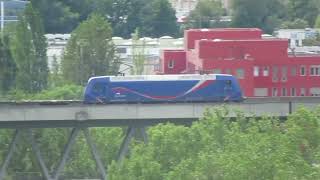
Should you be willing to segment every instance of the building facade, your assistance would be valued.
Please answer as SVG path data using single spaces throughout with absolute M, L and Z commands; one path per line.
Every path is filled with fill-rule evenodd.
M 319 33 L 317 29 L 313 29 L 307 28 L 305 29 L 280 29 L 276 31 L 274 33 L 276 37 L 281 38 L 285 38 L 289 40 L 289 47 L 294 48 L 303 46 L 303 40 L 311 38 L 315 38 L 317 35 L 317 33 Z
M 124 39 L 120 37 L 113 37 L 112 40 L 115 46 L 116 50 L 116 55 L 120 58 L 121 62 L 119 73 L 130 74 L 133 67 L 134 66 L 133 59 L 134 54 L 143 55 L 145 59 L 144 64 L 144 69 L 143 74 L 154 74 L 155 71 L 158 72 L 160 67 L 159 66 L 159 60 L 160 52 L 164 49 L 183 49 L 183 38 L 176 39 L 169 36 L 164 36 L 159 38 L 155 38 L 143 37 L 138 40 L 134 41 L 131 39 Z M 67 43 L 71 36 L 70 34 L 46 34 L 45 36 L 47 40 L 48 46 L 47 51 L 48 61 L 48 65 L 50 70 L 52 72 L 54 63 L 60 64 L 66 47 Z
M 160 73 L 165 74 L 196 73 L 220 73 L 231 74 L 237 77 L 244 92 L 244 95 L 249 97 L 256 96 L 260 97 L 275 96 L 320 96 L 320 55 L 314 54 L 288 54 L 288 39 L 272 38 L 262 38 L 262 30 L 253 28 L 242 28 L 234 29 L 229 28 L 225 29 L 193 29 L 185 31 L 184 50 L 166 50 L 162 51 L 160 62 L 161 62 L 161 69 Z

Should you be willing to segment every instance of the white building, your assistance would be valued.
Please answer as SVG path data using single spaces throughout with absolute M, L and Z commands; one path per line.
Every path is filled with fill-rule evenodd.
M 134 41 L 131 39 L 123 39 L 119 37 L 112 37 L 113 41 L 117 49 L 118 54 L 124 64 L 120 67 L 120 71 L 126 74 L 130 74 L 130 66 L 133 67 L 133 59 L 134 53 L 144 55 L 145 59 L 144 66 L 144 74 L 152 74 L 160 68 L 159 66 L 160 52 L 164 49 L 176 49 L 183 48 L 183 38 L 175 39 L 169 36 L 165 36 L 158 38 L 152 38 L 146 37 L 138 39 L 140 40 Z
M 320 52 L 320 47 L 318 46 L 304 46 L 303 44 L 303 40 L 310 38 L 315 38 L 316 36 L 320 31 L 316 29 L 307 28 L 305 29 L 282 29 L 275 31 L 274 35 L 278 38 L 283 38 L 288 39 L 289 47 L 288 51 L 289 53 L 302 54 L 316 54 Z
M 312 38 L 316 36 L 317 32 L 317 30 L 308 28 L 304 29 L 282 29 L 275 31 L 275 36 L 279 38 L 285 38 L 289 40 L 289 44 L 291 48 L 295 47 L 299 47 L 303 46 L 303 45 L 302 41 L 308 38 Z
M 70 34 L 46 34 L 45 36 L 47 40 L 48 45 L 47 49 L 48 65 L 49 69 L 52 70 L 53 66 L 52 66 L 55 59 L 59 65 L 60 64 L 67 42 L 70 37 Z
M 135 41 L 131 39 L 124 39 L 120 37 L 113 37 L 112 40 L 116 47 L 117 53 L 121 60 L 120 72 L 127 74 L 130 74 L 131 69 L 133 66 L 133 53 L 144 55 L 145 59 L 144 66 L 144 74 L 152 74 L 159 69 L 159 65 L 160 53 L 163 49 L 183 49 L 183 38 L 175 39 L 169 36 L 164 36 L 159 38 L 153 38 L 145 37 Z M 48 66 L 51 71 L 53 67 L 52 65 L 54 60 L 56 59 L 57 63 L 60 64 L 67 42 L 70 38 L 70 34 L 48 34 L 44 36 L 46 36 L 48 44 L 47 54 L 48 58 Z M 132 49 L 135 48 L 135 50 Z

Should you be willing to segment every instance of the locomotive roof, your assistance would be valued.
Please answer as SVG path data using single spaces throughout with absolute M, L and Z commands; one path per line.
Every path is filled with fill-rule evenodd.
M 148 80 L 153 81 L 172 80 L 215 80 L 216 78 L 216 76 L 231 76 L 233 75 L 225 74 L 202 74 L 204 75 L 196 74 L 180 74 L 178 75 L 139 75 L 119 76 L 99 76 L 90 78 L 89 81 L 93 79 L 108 78 L 110 78 L 110 81 L 144 81 Z

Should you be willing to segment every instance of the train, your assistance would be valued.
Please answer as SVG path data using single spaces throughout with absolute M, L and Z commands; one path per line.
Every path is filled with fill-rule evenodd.
M 180 74 L 178 75 L 141 75 L 119 76 L 102 76 L 92 77 L 89 79 L 84 92 L 84 103 L 91 104 L 125 103 L 152 103 L 171 102 L 175 103 L 182 102 L 224 102 L 229 101 L 236 102 L 240 102 L 244 100 L 241 88 L 237 80 L 234 76 L 226 74 Z

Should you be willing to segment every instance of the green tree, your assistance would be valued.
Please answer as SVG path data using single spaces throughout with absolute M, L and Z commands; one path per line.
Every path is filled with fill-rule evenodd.
M 61 69 L 60 65 L 57 60 L 57 58 L 54 54 L 52 62 L 52 69 L 49 75 L 49 87 L 52 88 L 57 87 L 63 85 L 63 78 L 61 73 Z
M 307 21 L 306 21 L 302 19 L 296 19 L 293 21 L 285 21 L 281 24 L 280 28 L 287 29 L 303 29 L 308 27 L 309 26 Z
M 318 15 L 316 21 L 315 22 L 315 26 L 313 27 L 320 29 L 320 15 Z
M 141 21 L 134 18 L 138 16 L 139 10 L 140 9 L 136 9 L 137 7 L 137 3 L 141 2 L 141 0 L 132 0 L 134 1 L 126 0 L 113 0 L 111 3 L 110 10 L 103 13 L 106 13 L 109 21 L 112 25 L 114 31 L 114 35 L 117 36 L 127 37 L 131 36 L 129 35 L 135 30 L 130 28 L 130 24 L 134 22 L 131 21 L 134 19 L 138 21 Z M 132 12 L 134 10 L 137 12 Z M 129 17 L 132 16 L 134 17 Z
M 200 0 L 197 4 L 194 10 L 192 11 L 188 17 L 188 23 L 190 27 L 195 28 L 207 28 L 214 27 L 214 25 L 218 25 L 222 15 L 223 15 L 224 11 L 223 9 L 220 1 L 210 0 Z
M 118 73 L 119 65 L 119 58 L 115 54 L 115 48 L 111 40 L 112 36 L 112 30 L 109 23 L 100 15 L 93 14 L 89 19 L 83 22 L 72 32 L 71 37 L 67 45 L 66 50 L 61 63 L 62 67 L 62 73 L 66 80 L 73 82 L 79 85 L 83 85 L 87 82 L 89 78 L 93 76 L 106 75 L 114 75 Z
M 133 66 L 131 70 L 132 70 L 131 74 L 140 75 L 142 74 L 144 70 L 145 54 L 145 40 L 141 40 L 143 41 L 140 43 L 139 42 L 139 31 L 137 28 L 135 32 L 132 36 L 132 56 Z
M 315 23 L 316 18 L 319 13 L 319 9 L 317 7 L 316 1 L 314 0 L 289 0 L 288 4 L 289 14 L 290 20 L 293 20 L 299 18 L 304 20 L 308 22 L 309 27 L 313 27 Z
M 275 27 L 277 27 L 280 23 L 280 19 L 284 16 L 282 13 L 284 8 L 282 3 L 278 0 L 234 0 L 233 6 L 232 25 L 234 27 L 250 27 L 259 28 L 263 29 L 266 33 L 271 33 Z
M 49 74 L 47 58 L 47 46 L 44 29 L 43 22 L 38 11 L 34 9 L 32 5 L 28 5 L 25 11 L 25 16 L 31 31 L 32 38 L 32 42 L 35 49 L 35 58 L 34 62 L 36 66 L 34 70 L 36 71 L 34 76 L 38 78 L 34 78 L 36 88 L 36 92 L 46 88 L 47 87 L 48 75 Z
M 171 5 L 168 1 L 169 0 L 155 0 L 145 5 L 141 15 L 142 20 L 141 35 L 144 36 L 158 37 L 166 35 L 172 36 L 176 36 L 178 33 L 179 28 L 178 30 L 177 20 L 175 15 L 175 11 Z
M 115 36 L 119 36 L 129 38 L 136 28 L 141 29 L 141 33 L 144 37 L 145 35 L 158 37 L 159 35 L 176 35 L 178 31 L 176 22 L 175 13 L 168 0 L 76 0 L 78 1 L 70 0 L 31 0 L 32 4 L 39 10 L 44 20 L 45 32 L 48 33 L 69 33 L 83 21 L 86 20 L 91 13 L 95 13 L 103 15 L 111 24 Z
M 41 20 L 36 10 L 35 10 L 30 3 L 25 10 L 24 15 L 19 17 L 19 20 L 16 27 L 16 32 L 11 45 L 12 54 L 17 66 L 16 87 L 21 90 L 28 92 L 38 92 L 46 88 L 47 84 L 48 72 L 46 52 L 46 47 L 47 47 L 42 26 Z
M 101 8 L 105 8 L 103 7 L 108 6 L 111 4 L 110 2 L 113 0 L 75 0 L 77 1 L 71 0 L 55 0 L 61 2 L 65 6 L 69 7 L 70 11 L 78 16 L 78 22 L 74 25 L 78 25 L 81 22 L 87 19 L 90 14 L 95 11 L 100 12 L 104 12 L 99 10 L 102 10 Z M 105 2 L 109 2 L 110 3 L 110 4 L 106 4 Z M 107 10 L 108 9 L 102 9 L 105 10 Z
M 10 51 L 10 47 L 9 42 L 10 42 L 9 37 L 9 35 L 4 33 L 2 35 L 0 32 L 0 95 L 2 91 L 4 93 L 8 91 L 9 91 L 14 84 L 16 69 L 16 65 L 13 59 Z
M 94 12 L 102 15 L 106 17 L 109 22 L 110 22 L 115 36 L 119 36 L 129 38 L 136 28 L 140 28 L 142 20 L 145 14 L 142 14 L 142 10 L 145 4 L 152 3 L 150 2 L 154 0 L 96 0 L 76 0 L 78 1 L 70 0 L 59 0 L 69 7 L 70 7 L 71 11 L 79 14 L 79 20 L 80 22 L 86 19 L 90 13 Z
M 145 5 L 150 3 L 154 0 L 126 0 L 125 3 L 118 4 L 113 6 L 113 12 L 108 15 L 113 18 L 110 18 L 115 20 L 116 21 L 112 21 L 114 33 L 115 36 L 119 36 L 127 38 L 129 38 L 131 35 L 137 28 L 141 29 L 142 27 L 142 22 L 145 16 L 149 16 L 146 14 L 144 14 L 143 9 Z M 119 9 L 122 11 L 117 11 L 115 10 Z
M 79 14 L 76 12 L 71 11 L 70 7 L 65 4 L 65 2 L 56 0 L 31 0 L 32 5 L 40 12 L 41 16 L 44 21 L 44 28 L 46 33 L 68 33 L 72 31 L 77 25 L 79 22 Z
M 133 179 L 236 179 L 320 179 L 320 174 L 319 166 L 320 162 L 320 144 L 318 140 L 320 135 L 319 116 L 319 110 L 311 111 L 302 109 L 290 116 L 286 122 L 282 122 L 278 119 L 267 117 L 261 117 L 263 119 L 247 118 L 240 112 L 236 114 L 236 121 L 224 117 L 229 113 L 228 109 L 217 109 L 206 112 L 203 118 L 197 122 L 193 123 L 191 127 L 176 126 L 171 124 L 161 125 L 156 126 L 149 129 L 149 142 L 147 145 L 139 144 L 133 144 L 131 154 L 121 165 L 112 164 L 109 175 L 110 179 L 115 180 L 128 178 Z

